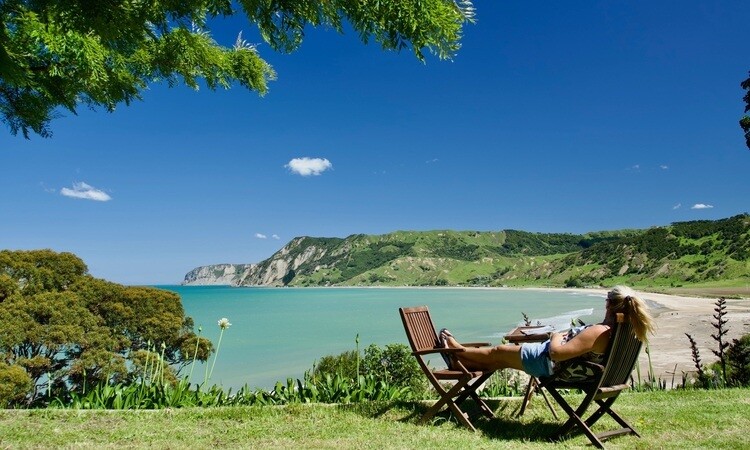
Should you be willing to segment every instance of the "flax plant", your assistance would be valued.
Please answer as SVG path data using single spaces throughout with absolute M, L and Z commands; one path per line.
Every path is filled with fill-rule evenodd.
M 686 333 L 685 334 L 688 339 L 690 343 L 692 358 L 697 371 L 699 381 L 702 383 L 704 379 L 704 375 L 703 366 L 702 366 L 698 347 L 696 342 L 690 334 Z
M 725 354 L 726 349 L 729 347 L 730 343 L 726 341 L 725 337 L 729 331 L 726 325 L 728 321 L 725 317 L 727 313 L 726 308 L 726 301 L 724 297 L 722 297 L 717 300 L 715 310 L 716 314 L 712 316 L 717 322 L 712 322 L 712 326 L 717 330 L 717 334 L 711 334 L 711 337 L 717 342 L 718 350 L 712 350 L 715 356 L 719 358 L 724 384 L 727 380 L 727 372 L 726 368 L 727 364 Z

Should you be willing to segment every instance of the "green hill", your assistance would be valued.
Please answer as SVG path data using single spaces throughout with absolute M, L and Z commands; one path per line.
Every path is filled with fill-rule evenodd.
M 354 235 L 344 238 L 297 237 L 270 258 L 248 268 L 235 279 L 238 285 L 328 286 L 570 286 L 609 285 L 623 283 L 644 287 L 717 286 L 745 286 L 750 280 L 750 215 L 742 214 L 728 219 L 684 222 L 649 229 L 594 232 L 581 235 L 558 233 L 535 233 L 513 230 L 490 232 L 444 230 L 423 232 L 401 231 L 383 235 Z

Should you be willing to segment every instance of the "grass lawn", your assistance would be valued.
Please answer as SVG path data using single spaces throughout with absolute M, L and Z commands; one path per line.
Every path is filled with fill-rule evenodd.
M 148 411 L 3 410 L 0 414 L 0 448 L 213 448 L 405 448 L 451 449 L 466 448 L 536 449 L 545 448 L 592 448 L 584 436 L 577 435 L 561 443 L 549 443 L 545 439 L 556 427 L 556 422 L 540 398 L 535 397 L 525 415 L 519 419 L 514 416 L 521 402 L 515 399 L 491 401 L 491 405 L 497 409 L 497 419 L 478 418 L 473 421 L 480 431 L 473 433 L 440 416 L 432 425 L 415 425 L 425 406 L 418 403 L 370 403 L 354 405 L 294 405 L 279 407 L 192 408 Z M 621 436 L 606 442 L 607 448 L 663 448 L 686 449 L 695 448 L 728 449 L 747 448 L 750 425 L 750 389 L 727 389 L 711 391 L 699 390 L 625 393 L 616 401 L 615 408 L 638 429 L 643 437 Z

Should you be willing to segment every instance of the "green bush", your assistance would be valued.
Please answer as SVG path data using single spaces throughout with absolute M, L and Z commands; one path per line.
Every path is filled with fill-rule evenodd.
M 734 339 L 731 345 L 727 348 L 726 353 L 728 368 L 728 379 L 729 383 L 744 386 L 750 385 L 750 334 L 746 334 L 739 339 Z
M 9 365 L 0 361 L 0 409 L 20 404 L 30 395 L 33 384 L 31 379 L 24 369 L 17 365 Z
M 426 390 L 426 378 L 409 348 L 403 344 L 388 344 L 383 349 L 373 343 L 365 349 L 362 365 L 363 372 L 366 376 L 371 375 L 396 387 L 405 387 L 411 389 L 416 396 L 422 397 Z
M 357 375 L 383 382 L 388 385 L 398 389 L 407 387 L 416 397 L 422 397 L 426 390 L 426 380 L 416 360 L 407 346 L 403 344 L 389 344 L 382 348 L 375 344 L 371 344 L 364 350 L 364 354 L 359 363 L 360 374 L 357 374 L 358 355 L 355 350 L 347 351 L 337 355 L 330 355 L 322 357 L 313 368 L 312 375 L 312 380 L 322 380 L 327 377 L 357 380 Z
M 351 379 L 356 379 L 357 375 L 357 362 L 358 356 L 356 350 L 350 350 L 337 355 L 328 355 L 321 358 L 315 365 L 312 372 L 313 378 L 320 378 L 326 375 L 339 375 Z

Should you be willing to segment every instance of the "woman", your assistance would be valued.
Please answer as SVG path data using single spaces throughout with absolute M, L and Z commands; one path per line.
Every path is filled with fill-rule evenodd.
M 440 338 L 445 348 L 464 348 L 463 352 L 453 354 L 468 370 L 496 370 L 508 368 L 522 370 L 535 377 L 545 377 L 553 374 L 555 363 L 579 357 L 589 361 L 602 364 L 610 338 L 612 325 L 616 323 L 616 313 L 623 313 L 631 323 L 637 338 L 645 343 L 648 333 L 653 333 L 654 324 L 645 304 L 630 287 L 617 286 L 607 293 L 605 317 L 601 323 L 573 329 L 564 335 L 560 333 L 552 333 L 547 341 L 539 343 L 525 343 L 521 345 L 502 345 L 478 348 L 464 347 L 456 341 L 447 329 L 440 330 Z

